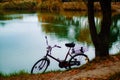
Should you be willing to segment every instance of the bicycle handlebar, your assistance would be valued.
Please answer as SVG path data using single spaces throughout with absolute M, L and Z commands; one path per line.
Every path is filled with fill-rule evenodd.
M 55 45 L 53 47 L 49 45 L 48 42 L 47 36 L 45 36 L 47 46 L 49 46 L 46 48 L 50 49 L 48 48 L 54 48 L 54 47 L 61 48 L 61 46 Z
M 61 48 L 61 47 L 62 46 L 54 45 L 54 47 Z
M 45 36 L 46 42 L 47 46 L 48 45 L 48 41 L 47 36 Z

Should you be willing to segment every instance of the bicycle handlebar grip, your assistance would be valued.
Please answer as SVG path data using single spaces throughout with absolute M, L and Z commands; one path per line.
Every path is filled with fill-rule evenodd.
M 55 45 L 55 47 L 60 48 L 61 48 L 61 46 Z
M 61 48 L 61 46 L 56 46 L 59 48 Z

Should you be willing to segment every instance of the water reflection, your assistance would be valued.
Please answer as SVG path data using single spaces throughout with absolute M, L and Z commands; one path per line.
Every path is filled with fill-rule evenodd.
M 81 16 L 82 15 L 70 15 L 72 14 L 68 15 L 69 14 L 65 15 L 49 15 L 45 16 L 47 15 L 42 15 L 42 16 L 41 18 L 40 14 L 38 14 L 39 18 L 39 21 L 42 22 L 46 22 L 46 24 L 42 24 L 42 29 L 44 32 L 56 35 L 58 38 L 66 38 L 70 40 L 75 41 L 86 42 L 91 43 L 90 35 L 89 31 L 87 18 L 86 14 Z
M 56 53 L 51 54 L 61 59 L 64 59 L 64 56 L 67 50 L 67 49 L 64 44 L 67 42 L 73 42 L 73 41 L 78 44 L 87 47 L 89 50 L 85 53 L 90 57 L 88 58 L 93 59 L 94 57 L 94 47 L 93 47 L 90 35 L 90 31 L 89 30 L 87 16 L 86 12 L 66 12 L 57 14 L 49 13 L 23 13 L 17 14 L 19 13 L 6 14 L 0 15 L 0 66 L 0 72 L 9 73 L 17 71 L 24 69 L 24 70 L 29 72 L 32 66 L 35 62 L 37 60 L 44 56 L 46 47 L 44 36 L 47 35 L 49 40 L 50 44 L 54 45 L 55 43 L 63 47 L 60 49 L 55 49 L 55 50 Z M 119 15 L 117 15 L 113 17 L 113 23 L 111 29 L 111 50 L 110 48 L 111 53 L 115 53 L 119 52 L 115 49 L 119 49 L 115 47 L 120 41 L 120 20 Z M 101 17 L 100 15 L 96 15 L 95 17 L 95 21 L 97 26 L 97 30 L 99 34 L 100 29 Z M 54 63 L 50 65 L 49 70 L 54 69 L 60 69 L 56 66 L 57 64 L 56 62 L 52 62 Z
M 110 32 L 111 33 L 110 36 L 110 46 L 111 50 L 110 48 L 111 53 L 113 53 L 120 52 L 120 46 L 117 45 L 120 45 L 120 14 L 117 15 L 114 15 L 112 18 L 113 23 L 112 24 Z

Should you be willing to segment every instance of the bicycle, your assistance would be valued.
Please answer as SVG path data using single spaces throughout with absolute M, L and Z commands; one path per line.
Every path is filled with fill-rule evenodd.
M 51 47 L 48 43 L 47 35 L 45 38 L 46 39 L 47 49 L 46 47 L 47 51 L 46 49 L 46 55 L 41 59 L 36 62 L 33 66 L 31 70 L 31 74 L 42 73 L 44 73 L 50 64 L 50 59 L 48 58 L 51 58 L 58 62 L 60 64 L 58 66 L 61 68 L 70 69 L 78 67 L 80 67 L 80 66 L 82 63 L 83 61 L 83 64 L 87 64 L 85 63 L 89 62 L 89 60 L 88 56 L 84 54 L 83 47 L 81 47 L 80 51 L 82 52 L 80 53 L 75 54 L 75 50 L 74 49 L 75 43 L 74 42 L 70 43 L 66 43 L 65 46 L 69 48 L 67 53 L 64 59 L 65 60 L 60 60 L 51 55 L 52 53 L 51 52 L 53 48 L 58 47 L 56 48 L 61 48 L 61 46 L 56 45 L 52 46 Z M 70 59 L 67 61 L 68 56 L 70 56 Z M 73 54 L 75 55 L 72 55 Z

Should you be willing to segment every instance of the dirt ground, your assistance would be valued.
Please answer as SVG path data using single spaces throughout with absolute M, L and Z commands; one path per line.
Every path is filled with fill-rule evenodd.
M 43 74 L 36 74 L 30 75 L 32 74 L 26 74 L 17 76 L 5 77 L 0 77 L 0 80 L 104 80 L 102 79 L 108 80 L 110 76 L 116 73 L 120 72 L 120 55 L 116 56 L 113 56 L 106 58 L 101 59 L 103 60 L 97 59 L 96 59 L 91 62 L 90 62 L 87 64 L 77 69 L 73 69 L 68 71 L 54 72 L 47 73 Z

